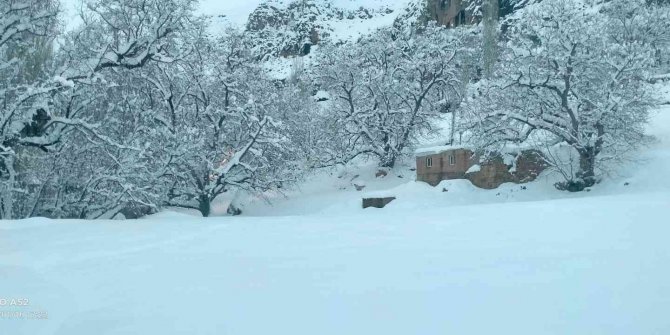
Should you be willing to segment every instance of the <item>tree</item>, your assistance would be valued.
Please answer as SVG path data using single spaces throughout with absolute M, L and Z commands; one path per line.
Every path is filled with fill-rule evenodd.
M 424 33 L 415 36 L 391 31 L 382 31 L 353 45 L 333 48 L 325 52 L 326 56 L 319 66 L 317 77 L 322 86 L 333 98 L 331 107 L 332 127 L 343 151 L 339 151 L 337 156 L 331 158 L 331 163 L 345 163 L 359 156 L 374 157 L 382 167 L 394 167 L 398 159 L 412 147 L 417 137 L 430 132 L 435 122 L 444 110 L 448 101 L 445 97 L 457 95 L 459 79 L 456 69 L 456 61 L 460 47 L 459 40 L 445 28 L 430 26 Z
M 670 15 L 670 3 L 666 3 L 654 1 L 646 1 L 646 3 L 639 1 L 626 2 L 620 1 L 615 1 L 604 8 L 604 12 L 610 20 L 608 22 L 608 28 L 614 40 L 623 43 L 632 45 L 636 44 L 640 44 L 647 48 L 651 48 L 654 52 L 655 67 L 659 68 L 660 72 L 666 73 L 670 71 L 670 56 L 667 54 L 670 49 Z
M 477 86 L 472 94 L 469 123 L 481 146 L 488 147 L 511 142 L 537 146 L 545 150 L 548 159 L 564 176 L 566 182 L 556 185 L 563 190 L 579 191 L 596 184 L 602 163 L 607 159 L 620 159 L 644 141 L 643 129 L 648 117 L 648 111 L 653 102 L 645 91 L 644 81 L 653 61 L 653 52 L 648 44 L 634 39 L 620 39 L 621 31 L 611 24 L 611 19 L 604 14 L 593 11 L 585 1 L 575 0 L 566 1 L 546 0 L 525 9 L 513 23 L 507 37 L 509 41 L 494 79 Z M 565 165 L 559 150 L 561 143 L 569 146 L 568 161 L 575 153 L 577 166 L 573 171 L 573 164 Z M 616 6 L 616 1 L 606 6 Z M 640 0 L 635 5 L 644 5 Z
M 17 0 L 0 2 L 0 195 L 0 218 L 13 218 L 15 204 L 14 196 L 18 189 L 17 155 L 22 144 L 35 145 L 35 141 L 26 140 L 29 138 L 40 137 L 49 108 L 48 103 L 49 94 L 56 89 L 47 79 L 41 67 L 39 54 L 43 51 L 44 43 L 54 36 L 54 30 L 57 11 L 55 7 L 38 1 L 30 0 Z
M 59 217 L 75 217 L 96 218 L 132 199 L 136 202 L 149 204 L 144 187 L 131 172 L 139 166 L 128 161 L 131 157 L 139 157 L 128 152 L 141 152 L 141 148 L 125 145 L 133 141 L 142 142 L 139 138 L 132 139 L 121 136 L 127 131 L 114 113 L 116 104 L 105 94 L 114 93 L 119 79 L 131 74 L 154 62 L 169 63 L 181 50 L 175 39 L 192 15 L 193 0 L 114 0 L 109 1 L 91 1 L 85 12 L 82 28 L 64 37 L 62 46 L 40 73 L 33 73 L 29 76 L 3 75 L 2 90 L 2 142 L 0 168 L 2 183 L 2 218 L 18 218 L 49 213 Z M 45 39 L 55 37 L 54 23 L 58 8 L 40 1 L 18 0 L 2 3 L 2 49 L 10 56 L 8 62 L 0 64 L 0 71 L 12 71 L 27 55 L 42 52 Z M 61 173 L 52 173 L 49 168 L 67 168 Z M 25 78 L 26 83 L 19 82 L 14 78 Z M 92 175 L 91 183 L 85 180 Z
M 252 193 L 259 193 L 279 187 L 292 179 L 285 169 L 287 162 L 283 155 L 291 148 L 282 132 L 284 127 L 276 118 L 278 112 L 272 102 L 277 93 L 258 65 L 252 61 L 241 34 L 230 31 L 218 42 L 210 40 L 204 35 L 206 26 L 190 38 L 195 44 L 191 54 L 169 67 L 158 65 L 154 72 L 142 78 L 147 84 L 148 93 L 160 104 L 155 106 L 161 146 L 165 150 L 161 155 L 165 161 L 169 156 L 168 171 L 163 179 L 166 184 L 165 205 L 198 210 L 204 216 L 210 216 L 212 202 L 222 194 L 239 190 Z

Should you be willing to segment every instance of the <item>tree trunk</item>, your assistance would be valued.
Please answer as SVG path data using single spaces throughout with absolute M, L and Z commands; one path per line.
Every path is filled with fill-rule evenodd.
M 199 204 L 199 210 L 201 213 L 203 217 L 209 217 L 211 213 L 211 202 L 209 197 L 205 195 L 201 195 L 198 200 Z
M 595 173 L 595 169 L 596 151 L 594 147 L 588 147 L 579 151 L 580 157 L 579 163 L 580 167 L 577 176 L 584 184 L 584 188 L 593 186 L 596 182 Z
M 385 133 L 383 139 L 384 146 L 383 151 L 383 155 L 380 162 L 380 167 L 385 168 L 393 168 L 395 164 L 396 159 L 395 154 L 393 151 L 393 147 L 390 142 L 389 135 Z
M 396 159 L 395 155 L 391 153 L 387 153 L 384 158 L 381 162 L 380 167 L 383 168 L 387 168 L 391 169 L 395 166 L 396 160 Z
M 571 192 L 580 192 L 585 190 L 587 188 L 596 185 L 595 166 L 596 158 L 599 152 L 595 147 L 591 146 L 586 148 L 578 149 L 579 155 L 579 169 L 575 177 L 577 177 L 569 179 L 566 174 L 566 181 L 557 183 L 555 185 L 559 190 L 563 190 Z

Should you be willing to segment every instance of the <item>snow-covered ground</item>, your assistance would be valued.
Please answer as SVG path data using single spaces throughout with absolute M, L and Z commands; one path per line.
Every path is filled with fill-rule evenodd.
M 30 307 L 0 308 L 4 311 L 46 311 L 48 320 L 0 319 L 2 334 L 443 334 L 667 334 L 670 330 L 670 280 L 667 212 L 670 208 L 670 194 L 664 192 L 541 202 L 469 206 L 408 212 L 394 211 L 335 216 L 220 219 L 203 220 L 165 214 L 142 222 L 111 222 L 101 223 L 32 221 L 0 224 L 0 286 L 6 299 L 29 298 Z
M 174 213 L 163 213 L 145 220 L 97 222 L 33 220 L 0 223 L 0 334 L 87 334 L 557 334 L 666 334 L 670 332 L 670 250 L 669 237 L 670 183 L 664 173 L 670 170 L 670 108 L 659 110 L 649 130 L 661 140 L 641 154 L 647 160 L 626 176 L 617 177 L 589 192 L 573 198 L 557 199 L 558 192 L 547 192 L 541 181 L 515 193 L 473 190 L 455 182 L 447 192 L 406 180 L 389 182 L 400 197 L 386 209 L 358 210 L 361 193 L 351 190 L 327 194 L 320 201 L 317 194 L 304 195 L 302 208 L 294 199 L 275 210 L 313 215 L 201 219 Z M 9 306 L 13 299 L 28 299 L 29 306 Z

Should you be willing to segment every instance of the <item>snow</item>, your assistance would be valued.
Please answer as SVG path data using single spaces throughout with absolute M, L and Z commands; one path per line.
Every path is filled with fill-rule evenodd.
M 670 80 L 668 81 L 660 81 L 653 85 L 652 85 L 655 95 L 654 93 L 654 98 L 658 99 L 658 100 L 661 104 L 670 105 L 670 83 L 669 85 Z
M 241 1 L 217 0 L 200 0 L 197 10 L 198 14 L 209 15 L 219 19 L 215 20 L 216 25 L 224 26 L 227 24 L 231 24 L 239 26 L 243 26 L 251 13 L 264 0 L 245 0 Z M 81 5 L 81 0 L 61 0 L 63 14 L 62 15 L 66 30 L 69 31 L 73 29 L 82 22 L 77 13 Z
M 82 21 L 78 13 L 82 8 L 82 0 L 60 0 L 61 8 L 61 17 L 64 25 L 65 31 L 71 31 L 81 24 Z
M 443 145 L 439 146 L 435 146 L 423 147 L 416 150 L 415 153 L 416 156 L 422 156 L 436 154 L 441 153 L 446 151 L 464 149 L 469 150 L 468 146 L 458 145 Z
M 665 266 L 670 260 L 667 238 L 670 227 L 659 219 L 667 213 L 670 195 L 666 194 L 638 194 L 528 203 L 480 205 L 422 211 L 372 210 L 363 214 L 328 216 L 197 219 L 168 214 L 136 222 L 51 222 L 44 220 L 0 223 L 0 286 L 10 298 L 28 298 L 31 305 L 18 311 L 47 311 L 49 320 L 0 320 L 10 334 L 287 334 L 424 334 L 447 333 L 488 334 L 662 334 L 670 330 L 666 312 L 670 306 L 670 274 Z
M 481 166 L 479 164 L 475 164 L 477 165 L 474 165 L 467 170 L 466 173 L 467 174 L 479 172 L 481 171 Z
M 67 87 L 74 87 L 74 82 L 65 78 L 61 76 L 55 76 L 54 79 L 54 81 L 60 83 L 62 86 Z
M 355 40 L 363 36 L 375 32 L 378 28 L 391 26 L 396 18 L 398 13 L 396 10 L 388 14 L 377 14 L 371 18 L 361 19 L 355 19 L 335 20 L 329 24 L 333 30 L 329 38 L 335 43 Z
M 209 15 L 223 15 L 231 23 L 241 26 L 245 25 L 249 16 L 257 6 L 263 2 L 262 0 L 246 0 L 242 1 L 200 0 L 199 12 Z
M 321 90 L 317 91 L 313 98 L 318 101 L 323 101 L 330 100 L 331 98 L 330 94 L 326 91 Z

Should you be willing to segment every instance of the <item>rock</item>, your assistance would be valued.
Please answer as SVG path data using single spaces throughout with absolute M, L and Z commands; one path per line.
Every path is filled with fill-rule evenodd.
M 228 208 L 227 210 L 227 214 L 234 216 L 238 216 L 242 214 L 242 210 L 239 208 L 231 204 Z
M 391 202 L 395 200 L 397 198 L 393 197 L 387 197 L 383 198 L 364 198 L 363 201 L 363 209 L 371 207 L 378 208 L 383 208 Z

